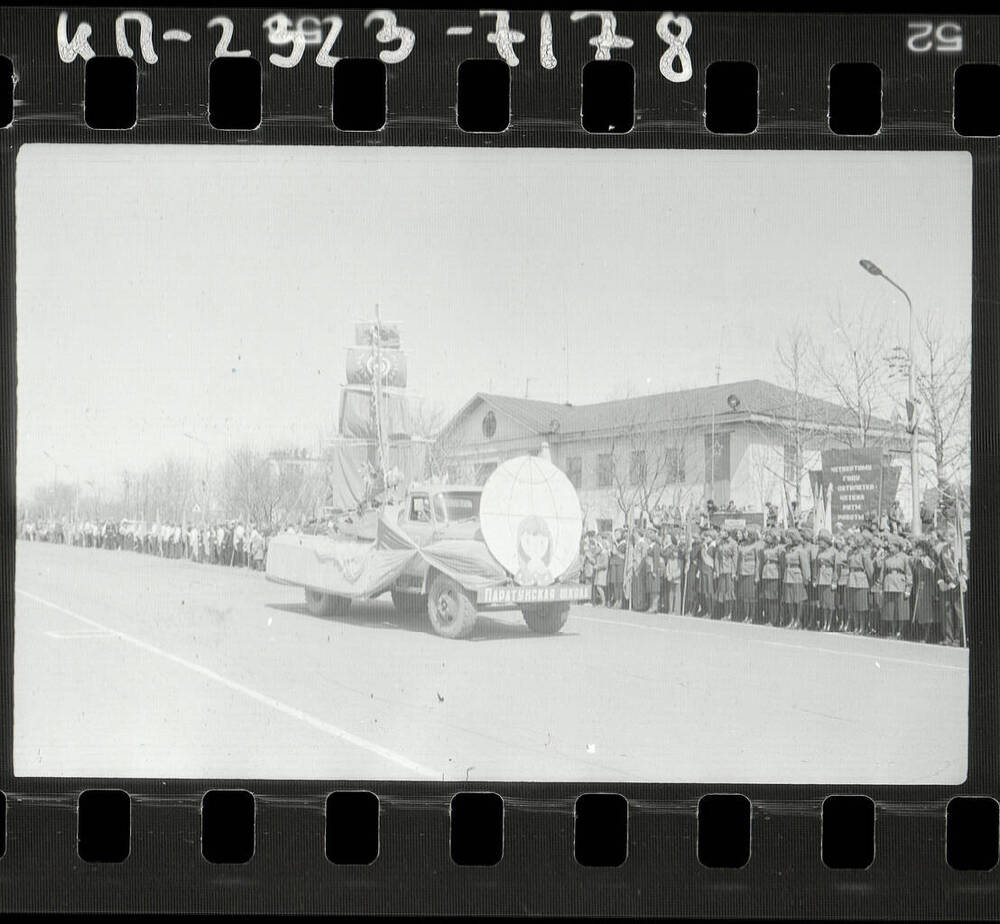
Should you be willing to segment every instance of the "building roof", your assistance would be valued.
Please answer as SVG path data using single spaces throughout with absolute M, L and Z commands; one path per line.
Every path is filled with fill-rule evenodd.
M 568 434 L 613 429 L 635 424 L 644 428 L 698 422 L 710 418 L 714 412 L 717 422 L 737 421 L 752 416 L 788 421 L 795 419 L 796 394 L 793 390 L 755 379 L 584 405 L 564 404 L 478 392 L 456 415 L 446 431 L 477 402 L 481 401 L 539 434 L 558 433 L 563 436 Z M 855 428 L 857 422 L 848 409 L 833 402 L 799 394 L 799 412 L 804 422 Z M 881 433 L 894 430 L 892 422 L 872 416 L 870 428 Z M 735 412 L 727 401 L 732 394 L 741 402 Z

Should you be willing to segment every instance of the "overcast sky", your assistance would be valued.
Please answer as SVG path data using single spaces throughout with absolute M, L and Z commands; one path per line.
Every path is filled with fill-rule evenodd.
M 380 304 L 384 319 L 402 322 L 411 392 L 453 411 L 479 389 L 577 403 L 714 383 L 717 362 L 723 382 L 749 378 L 775 379 L 774 338 L 798 319 L 822 320 L 838 302 L 893 318 L 905 342 L 906 305 L 896 291 L 858 268 L 859 257 L 872 258 L 911 291 L 918 312 L 933 308 L 968 326 L 971 307 L 971 159 L 964 153 L 890 153 L 623 151 L 26 145 L 17 163 L 18 492 L 53 478 L 110 481 L 174 453 L 199 458 L 247 443 L 312 445 L 336 427 L 337 401 L 354 324 Z

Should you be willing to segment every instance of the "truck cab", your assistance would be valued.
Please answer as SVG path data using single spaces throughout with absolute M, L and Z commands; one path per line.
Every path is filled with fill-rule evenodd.
M 481 539 L 479 528 L 479 505 L 482 488 L 470 485 L 426 485 L 413 487 L 407 495 L 398 518 L 399 526 L 418 547 L 444 539 Z M 401 574 L 395 591 L 402 593 L 424 595 L 427 591 L 428 566 L 422 562 L 417 562 Z

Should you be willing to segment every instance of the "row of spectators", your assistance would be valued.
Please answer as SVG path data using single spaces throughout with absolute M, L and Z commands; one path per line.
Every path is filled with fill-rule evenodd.
M 194 525 L 183 525 L 175 523 L 150 523 L 128 520 L 116 521 L 106 520 L 96 522 L 24 521 L 21 526 L 21 537 L 29 541 L 43 541 L 69 544 L 80 547 L 130 551 L 159 557 L 263 570 L 268 541 L 274 530 L 234 520 Z
M 841 632 L 956 645 L 966 645 L 965 617 L 966 555 L 951 525 L 915 538 L 889 530 L 847 529 L 839 524 L 834 531 L 820 530 L 816 535 L 796 529 L 661 526 L 584 535 L 582 547 L 582 578 L 592 584 L 594 604 L 643 611 L 683 614 L 706 618 L 830 632 Z

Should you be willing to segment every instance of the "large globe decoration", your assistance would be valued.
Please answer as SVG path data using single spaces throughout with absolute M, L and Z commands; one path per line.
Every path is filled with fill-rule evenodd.
M 513 575 L 518 584 L 544 586 L 559 578 L 574 562 L 578 554 L 582 528 L 582 512 L 576 491 L 566 475 L 548 460 L 535 456 L 521 456 L 503 463 L 491 474 L 482 491 L 480 507 L 480 527 L 487 546 L 497 561 Z

